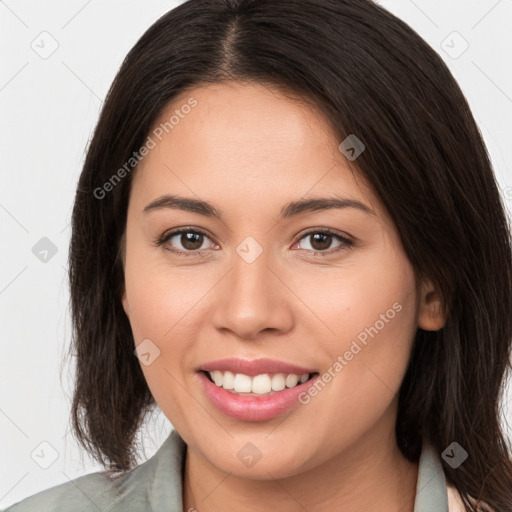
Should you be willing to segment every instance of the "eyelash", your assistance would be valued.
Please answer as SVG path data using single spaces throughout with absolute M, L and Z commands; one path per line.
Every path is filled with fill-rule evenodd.
M 298 240 L 299 241 L 308 236 L 314 234 L 322 234 L 331 235 L 338 239 L 342 244 L 334 250 L 318 251 L 313 251 L 313 256 L 325 257 L 344 250 L 350 249 L 354 246 L 354 242 L 350 239 L 341 235 L 332 229 L 326 228 L 319 229 L 312 229 L 303 234 Z M 204 231 L 198 228 L 181 228 L 174 231 L 164 233 L 155 243 L 158 246 L 162 246 L 169 240 L 175 236 L 185 233 L 190 233 L 201 234 L 210 239 L 212 238 Z M 166 250 L 178 256 L 193 257 L 197 257 L 200 252 L 205 250 L 185 251 L 177 250 L 165 247 Z

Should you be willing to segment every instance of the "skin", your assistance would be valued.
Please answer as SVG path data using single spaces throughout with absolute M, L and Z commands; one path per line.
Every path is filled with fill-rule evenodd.
M 417 327 L 432 331 L 442 327 L 439 294 L 430 282 L 418 283 L 391 218 L 363 178 L 352 173 L 329 124 L 316 108 L 262 85 L 229 82 L 221 84 L 198 85 L 174 99 L 154 126 L 159 125 L 192 96 L 198 103 L 145 157 L 134 174 L 122 251 L 125 274 L 123 305 L 130 320 L 136 345 L 149 338 L 161 352 L 149 366 L 140 365 L 157 404 L 188 445 L 183 477 L 183 510 L 224 511 L 227 502 L 236 511 L 318 511 L 332 509 L 353 512 L 362 510 L 413 512 L 418 465 L 407 461 L 397 448 L 394 431 L 397 409 L 397 393 L 405 373 Z M 267 357 L 326 372 L 365 328 L 372 326 L 396 302 L 403 308 L 307 405 L 298 404 L 288 413 L 263 422 L 247 422 L 227 417 L 210 402 L 200 386 L 195 369 L 206 362 L 227 357 L 254 359 Z M 289 201 L 313 197 L 350 198 L 364 203 L 373 213 L 351 208 L 321 210 L 279 220 L 280 209 Z M 222 220 L 169 207 L 144 213 L 145 207 L 166 193 L 208 201 L 222 212 Z M 209 234 L 196 244 L 195 256 L 180 257 L 166 249 L 195 252 L 181 235 L 158 247 L 153 242 L 171 229 L 183 227 L 201 228 Z M 310 228 L 330 228 L 355 242 L 349 249 L 335 237 L 323 245 L 303 233 Z M 264 249 L 261 255 L 249 265 L 235 249 L 249 235 Z M 249 441 L 261 452 L 261 459 L 249 469 L 238 459 L 237 452 Z M 312 254 L 323 249 L 327 256 Z

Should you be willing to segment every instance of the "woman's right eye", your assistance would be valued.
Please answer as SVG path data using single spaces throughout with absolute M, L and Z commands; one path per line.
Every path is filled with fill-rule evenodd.
M 157 243 L 159 245 L 164 245 L 165 249 L 178 255 L 183 256 L 197 256 L 197 252 L 205 250 L 206 248 L 202 246 L 206 239 L 210 239 L 206 234 L 196 229 L 184 229 L 182 228 L 163 235 Z M 176 245 L 181 245 L 181 248 L 175 249 Z

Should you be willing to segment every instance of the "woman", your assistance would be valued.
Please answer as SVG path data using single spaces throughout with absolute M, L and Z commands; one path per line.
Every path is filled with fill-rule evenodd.
M 77 377 L 71 418 L 79 441 L 108 471 L 85 476 L 30 497 L 8 510 L 166 510 L 173 511 L 268 510 L 357 510 L 417 512 L 512 510 L 512 463 L 497 410 L 511 351 L 511 244 L 505 213 L 483 141 L 460 89 L 438 55 L 408 26 L 369 0 L 189 0 L 156 21 L 128 54 L 108 94 L 77 188 L 69 262 Z M 134 438 L 146 414 L 159 406 L 175 429 L 154 457 L 136 468 Z

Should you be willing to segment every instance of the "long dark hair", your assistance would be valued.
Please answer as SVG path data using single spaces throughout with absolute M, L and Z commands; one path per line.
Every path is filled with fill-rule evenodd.
M 128 198 L 136 163 L 130 160 L 144 144 L 157 117 L 172 98 L 201 82 L 249 81 L 293 91 L 314 104 L 325 114 L 340 142 L 355 133 L 367 148 L 352 165 L 373 187 L 393 219 L 417 277 L 431 279 L 442 291 L 447 322 L 438 332 L 417 331 L 411 358 L 400 392 L 396 432 L 398 446 L 407 459 L 417 462 L 423 443 L 428 442 L 440 453 L 456 440 L 470 455 L 457 470 L 443 464 L 447 481 L 460 492 L 468 512 L 476 510 L 469 497 L 482 501 L 500 512 L 512 511 L 512 467 L 509 447 L 500 426 L 502 392 L 510 361 L 512 330 L 511 240 L 505 213 L 486 148 L 464 96 L 442 59 L 408 25 L 369 0 L 189 0 L 166 14 L 151 26 L 127 55 L 107 95 L 80 177 L 73 211 L 69 266 L 76 380 L 72 408 L 73 432 L 84 448 L 113 473 L 129 470 L 135 462 L 134 438 L 146 414 L 156 406 L 135 355 L 131 327 L 122 307 L 123 269 L 118 253 L 126 224 Z

